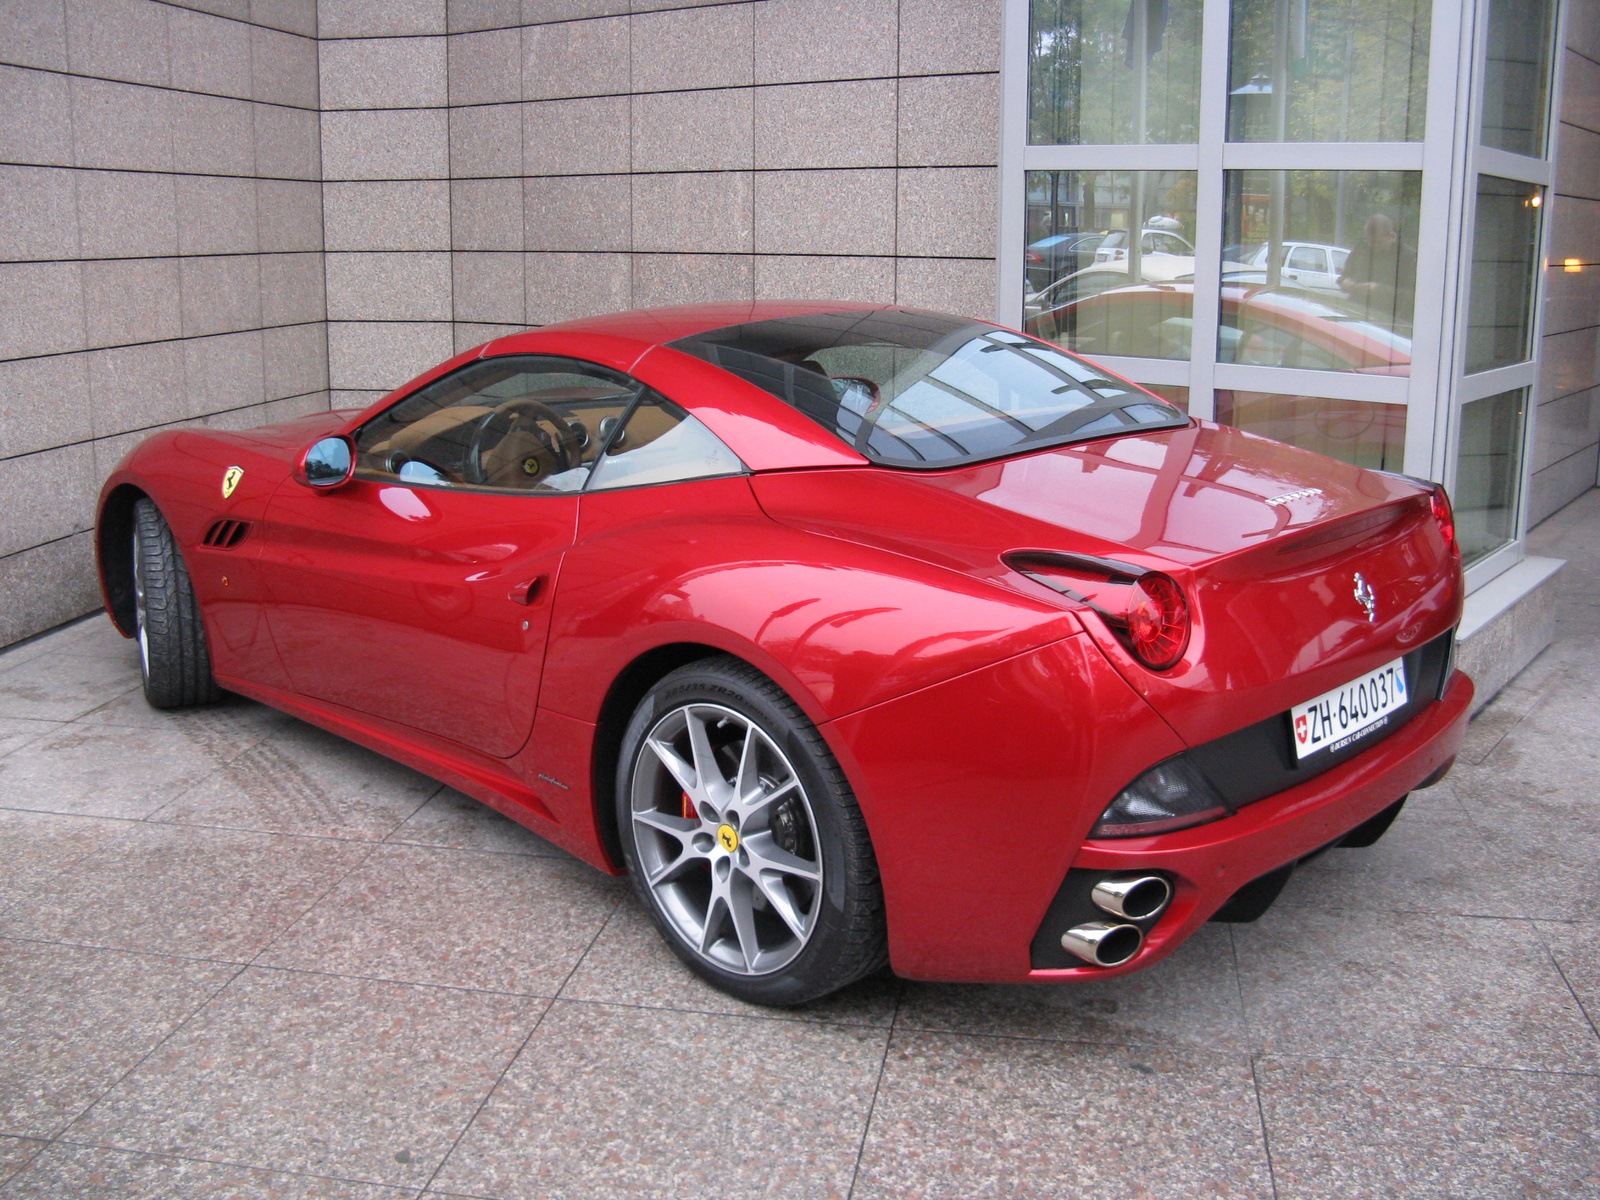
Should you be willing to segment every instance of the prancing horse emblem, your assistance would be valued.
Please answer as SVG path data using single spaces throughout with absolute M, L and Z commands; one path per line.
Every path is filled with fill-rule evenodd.
M 1376 623 L 1376 597 L 1374 591 L 1359 572 L 1354 575 L 1355 588 L 1353 593 L 1354 597 L 1362 606 L 1366 613 L 1369 623 Z

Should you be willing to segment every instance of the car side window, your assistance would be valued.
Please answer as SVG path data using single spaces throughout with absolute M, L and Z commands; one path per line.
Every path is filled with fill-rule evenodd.
M 368 422 L 356 435 L 358 478 L 415 485 L 518 491 L 576 491 L 582 488 L 604 444 L 643 386 L 625 375 L 573 359 L 536 355 L 512 355 L 479 360 L 418 390 Z
M 1327 266 L 1323 251 L 1314 247 L 1296 247 L 1290 255 L 1287 264 L 1290 269 L 1313 272 L 1326 272 Z
M 593 491 L 741 473 L 746 468 L 739 458 L 700 421 L 664 397 L 646 389 L 621 430 L 617 431 L 591 473 L 587 488 Z

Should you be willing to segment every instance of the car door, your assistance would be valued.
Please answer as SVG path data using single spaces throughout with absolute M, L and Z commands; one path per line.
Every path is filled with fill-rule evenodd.
M 598 366 L 554 356 L 512 355 L 476 361 L 398 401 L 355 432 L 356 472 L 349 484 L 326 492 L 290 485 L 280 488 L 268 508 L 261 556 L 270 628 L 291 684 L 300 693 L 504 757 L 515 753 L 526 740 L 535 711 L 554 584 L 577 527 L 579 493 L 601 449 L 641 389 L 634 380 Z

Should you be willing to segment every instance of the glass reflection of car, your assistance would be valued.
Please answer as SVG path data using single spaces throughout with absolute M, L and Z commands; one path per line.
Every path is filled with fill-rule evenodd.
M 1280 245 L 1280 281 L 1316 291 L 1341 292 L 1339 281 L 1350 253 L 1348 248 L 1329 244 L 1301 242 L 1285 242 Z M 1264 270 L 1268 265 L 1269 245 L 1261 244 L 1255 248 L 1249 257 L 1238 259 L 1243 265 Z
M 1094 252 L 1105 236 L 1104 231 L 1069 231 L 1042 238 L 1028 245 L 1024 254 L 1026 279 L 1030 293 L 1040 291 L 1065 275 L 1072 273 L 1094 262 Z
M 1218 361 L 1392 375 L 1409 375 L 1411 340 L 1324 296 L 1257 286 L 1264 272 L 1245 277 L 1226 276 L 1221 290 Z M 1187 358 L 1191 351 L 1193 281 L 1175 280 L 1117 288 L 1079 297 L 1033 316 L 1026 324 L 1027 331 L 1085 354 Z
M 1193 245 L 1179 234 L 1169 230 L 1146 227 L 1141 238 L 1141 255 L 1184 256 L 1192 257 L 1195 253 Z M 1127 257 L 1129 242 L 1126 231 L 1112 231 L 1100 242 L 1095 252 L 1095 261 L 1099 263 L 1124 261 Z
M 1024 296 L 1024 320 L 1030 319 L 1041 313 L 1082 301 L 1110 290 L 1128 286 L 1130 279 L 1130 263 L 1116 262 L 1096 263 L 1056 282 L 1040 293 Z M 1193 278 L 1194 260 L 1191 256 L 1152 254 L 1140 260 L 1140 279 L 1147 282 L 1164 281 L 1179 278 Z

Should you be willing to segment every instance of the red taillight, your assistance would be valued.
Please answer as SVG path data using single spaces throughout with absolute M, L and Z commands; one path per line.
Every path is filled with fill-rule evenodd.
M 1155 669 L 1170 667 L 1180 659 L 1186 646 L 1190 630 L 1190 616 L 1183 594 L 1175 582 L 1167 576 L 1153 573 L 1141 576 L 1129 594 L 1126 615 L 1128 636 L 1133 652 L 1146 665 Z
M 1442 487 L 1436 487 L 1431 494 L 1431 504 L 1433 516 L 1440 528 L 1442 535 L 1447 546 L 1454 546 L 1456 537 L 1453 513 L 1449 500 Z

